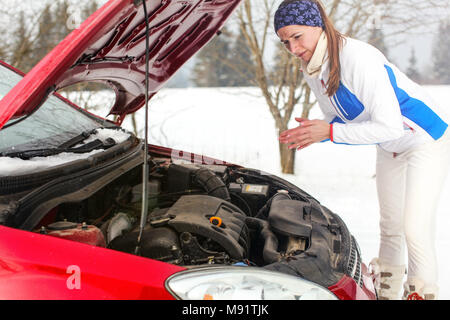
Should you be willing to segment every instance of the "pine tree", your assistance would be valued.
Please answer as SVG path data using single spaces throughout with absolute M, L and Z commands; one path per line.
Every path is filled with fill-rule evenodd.
M 406 72 L 407 76 L 412 80 L 418 83 L 419 83 L 422 81 L 421 76 L 418 70 L 417 61 L 417 60 L 414 47 L 412 47 L 411 50 L 411 55 L 409 61 L 409 66 Z
M 231 58 L 229 62 L 231 70 L 229 75 L 230 85 L 233 86 L 254 86 L 255 69 L 254 62 L 252 59 L 251 52 L 241 30 L 238 35 L 235 37 L 234 42 L 232 49 Z
M 38 22 L 38 29 L 37 36 L 33 50 L 33 56 L 31 62 L 32 66 L 38 62 L 60 42 L 72 31 L 68 26 L 69 12 L 68 13 L 69 5 L 68 0 L 60 1 L 56 7 L 51 3 L 47 3 L 44 7 L 40 15 Z M 84 20 L 96 10 L 97 10 L 98 6 L 96 1 L 88 1 L 81 9 L 81 16 L 80 18 Z
M 227 32 L 223 32 L 218 36 L 214 37 L 198 54 L 196 64 L 193 69 L 193 75 L 192 80 L 198 87 L 219 87 L 230 86 L 229 76 L 230 72 L 230 69 L 226 61 L 230 56 L 229 40 L 227 36 Z
M 32 12 L 27 10 L 21 10 L 13 21 L 13 30 L 9 37 L 9 39 L 0 45 L 0 58 L 8 62 L 15 67 L 22 71 L 27 72 L 61 41 L 73 30 L 68 27 L 69 12 L 68 11 L 70 4 L 74 1 L 65 0 L 61 0 L 57 2 L 46 0 L 35 24 L 30 22 Z M 85 19 L 96 10 L 98 9 L 97 1 L 92 0 L 80 5 L 81 19 Z
M 41 59 L 56 45 L 53 33 L 54 33 L 55 23 L 54 24 L 53 14 L 50 4 L 46 4 L 42 12 L 38 22 L 38 34 L 35 48 L 34 49 L 36 56 L 36 63 Z
M 379 50 L 380 50 L 387 58 L 389 53 L 387 47 L 384 41 L 385 36 L 384 35 L 383 30 L 378 28 L 374 25 L 370 31 L 370 34 L 368 42 Z
M 444 84 L 450 84 L 450 20 L 442 22 L 439 28 L 439 33 L 435 41 L 433 52 L 433 68 L 434 76 L 439 83 Z

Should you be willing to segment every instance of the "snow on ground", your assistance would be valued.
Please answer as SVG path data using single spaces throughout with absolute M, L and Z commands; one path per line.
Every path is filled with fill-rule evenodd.
M 273 119 L 257 88 L 190 88 L 188 89 L 164 89 L 150 101 L 149 121 L 151 125 L 149 134 L 151 143 L 191 152 L 262 170 L 280 176 L 302 188 L 334 212 L 341 216 L 360 245 L 364 261 L 368 264 L 372 258 L 377 256 L 379 241 L 379 221 L 375 179 L 375 146 L 354 146 L 336 145 L 330 142 L 313 145 L 296 153 L 295 175 L 282 175 L 280 169 L 277 136 Z M 450 275 L 449 271 L 450 257 L 450 234 L 447 230 L 450 226 L 450 179 L 448 179 L 443 191 L 438 213 L 437 234 L 437 245 L 440 273 L 440 299 L 450 299 Z M 429 90 L 436 99 L 450 110 L 450 86 L 429 86 Z M 143 117 L 142 108 L 137 114 L 139 128 L 142 137 Z M 321 118 L 320 110 L 316 106 L 312 111 L 310 118 Z M 123 127 L 132 130 L 131 116 L 125 120 Z M 294 120 L 289 127 L 295 126 Z M 294 114 L 301 114 L 298 110 Z

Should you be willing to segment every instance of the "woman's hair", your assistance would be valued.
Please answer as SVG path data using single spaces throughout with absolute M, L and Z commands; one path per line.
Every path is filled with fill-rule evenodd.
M 342 47 L 344 39 L 344 35 L 339 32 L 334 26 L 331 20 L 326 13 L 323 4 L 318 0 L 285 0 L 279 5 L 282 7 L 290 3 L 295 2 L 307 1 L 311 2 L 316 3 L 319 9 L 323 22 L 324 26 L 323 28 L 326 34 L 328 43 L 328 53 L 330 68 L 329 78 L 326 84 L 327 90 L 327 95 L 330 96 L 334 95 L 338 89 L 340 84 L 340 73 L 341 69 L 339 57 L 340 53 L 340 50 Z

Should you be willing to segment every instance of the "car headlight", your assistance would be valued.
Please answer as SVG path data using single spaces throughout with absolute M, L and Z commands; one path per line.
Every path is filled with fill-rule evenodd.
M 179 272 L 167 279 L 166 284 L 167 289 L 177 298 L 185 300 L 337 300 L 336 296 L 328 290 L 316 284 L 298 277 L 252 267 L 211 267 Z

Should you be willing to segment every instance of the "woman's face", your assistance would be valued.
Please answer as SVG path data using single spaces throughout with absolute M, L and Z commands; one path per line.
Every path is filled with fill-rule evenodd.
M 281 41 L 289 52 L 306 62 L 309 62 L 314 52 L 323 29 L 320 27 L 315 27 L 299 25 L 289 25 L 279 29 L 277 33 Z

